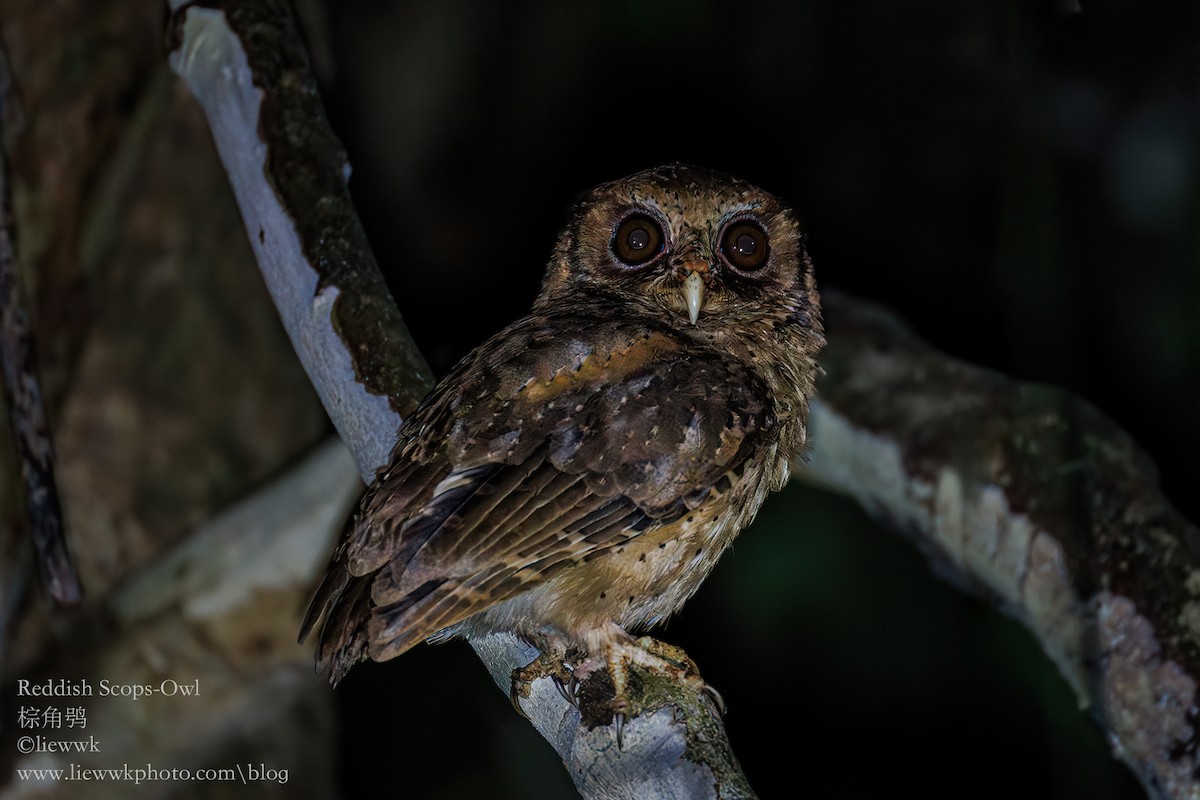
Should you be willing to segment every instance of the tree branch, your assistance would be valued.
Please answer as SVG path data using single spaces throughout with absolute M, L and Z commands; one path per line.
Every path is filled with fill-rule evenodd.
M 345 158 L 322 112 L 302 44 L 284 3 L 228 2 L 225 11 L 173 2 L 171 65 L 203 107 L 243 215 L 254 252 L 292 342 L 334 424 L 350 448 L 365 480 L 386 463 L 403 413 L 409 412 L 432 385 L 432 374 L 412 342 L 385 287 L 347 193 Z M 563 759 L 583 796 L 592 798 L 753 797 L 711 704 L 681 679 L 645 694 L 662 698 L 628 723 L 620 755 L 614 755 L 616 733 L 612 723 L 584 725 L 577 710 L 560 696 L 548 677 L 535 680 L 521 707 Z M 477 653 L 507 693 L 511 671 L 530 662 L 534 653 L 513 637 L 493 637 L 475 646 Z
M 326 123 L 306 57 L 285 2 L 231 2 L 226 12 L 172 0 L 170 64 L 204 109 L 243 218 L 250 243 L 293 346 L 337 429 L 354 454 L 365 481 L 388 459 L 401 418 L 433 388 L 432 372 L 410 338 L 378 268 L 345 186 L 350 173 L 343 150 Z
M 908 535 L 930 559 L 938 574 L 1026 624 L 1108 735 L 1115 755 L 1131 767 L 1153 797 L 1190 798 L 1199 797 L 1196 689 L 1200 666 L 1200 533 L 1162 495 L 1153 463 L 1120 428 L 1079 397 L 1052 387 L 1024 383 L 950 358 L 926 345 L 885 309 L 827 291 L 825 299 L 829 344 L 821 359 L 826 372 L 810 420 L 813 448 L 808 462 L 796 465 L 800 477 L 856 498 L 872 515 Z

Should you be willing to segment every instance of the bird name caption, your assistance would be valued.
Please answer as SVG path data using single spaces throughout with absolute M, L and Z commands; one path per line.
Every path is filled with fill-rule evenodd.
M 168 678 L 155 684 L 147 683 L 120 683 L 102 679 L 95 683 L 87 679 L 72 680 L 64 679 L 49 679 L 35 682 L 27 679 L 17 679 L 17 695 L 21 697 L 61 698 L 66 697 L 125 697 L 136 699 L 151 697 L 198 697 L 202 693 L 199 678 L 189 681 L 180 681 Z
M 149 698 L 196 698 L 202 695 L 200 679 L 180 680 L 167 678 L 155 683 L 133 683 L 102 680 L 53 678 L 36 680 L 16 679 L 16 695 L 22 699 L 17 708 L 17 728 L 25 733 L 17 738 L 16 749 L 20 756 L 31 756 L 35 760 L 21 760 L 15 771 L 18 778 L 42 784 L 63 781 L 86 782 L 130 782 L 136 784 L 167 781 L 230 781 L 245 784 L 268 781 L 287 784 L 290 772 L 263 764 L 239 763 L 231 767 L 195 769 L 183 768 L 156 768 L 151 764 L 131 766 L 126 762 L 114 768 L 65 760 L 74 757 L 79 759 L 104 758 L 119 755 L 105 750 L 99 737 L 84 732 L 88 725 L 88 709 L 83 701 L 63 702 L 63 698 L 111 697 L 137 701 Z

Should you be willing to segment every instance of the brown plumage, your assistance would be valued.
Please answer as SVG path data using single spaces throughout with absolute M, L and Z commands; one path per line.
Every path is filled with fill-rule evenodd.
M 533 310 L 466 356 L 403 425 L 390 463 L 367 490 L 304 621 L 302 639 L 324 614 L 317 657 L 336 683 L 358 660 L 388 660 L 424 640 L 511 631 L 545 650 L 579 649 L 595 655 L 675 612 L 699 585 L 737 533 L 750 522 L 764 497 L 787 480 L 789 462 L 801 451 L 822 333 L 812 270 L 795 217 L 776 198 L 732 177 L 672 164 L 600 186 L 582 199 L 560 237 Z

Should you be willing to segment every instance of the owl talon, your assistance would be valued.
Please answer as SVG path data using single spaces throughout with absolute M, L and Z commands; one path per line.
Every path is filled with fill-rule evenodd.
M 551 677 L 555 687 L 563 698 L 565 700 L 577 708 L 579 704 L 577 693 L 578 685 L 578 680 L 573 676 L 566 682 L 557 675 L 552 675 Z
M 529 696 L 530 686 L 539 679 L 549 677 L 560 695 L 575 707 L 579 705 L 578 690 L 579 682 L 561 650 L 549 649 L 525 666 L 512 671 L 511 678 L 510 698 L 514 708 L 521 716 L 528 720 L 528 716 L 520 706 L 520 698 Z
M 520 688 L 521 681 L 517 676 L 518 670 L 514 670 L 510 690 L 510 700 L 515 711 L 528 722 L 529 718 L 521 706 L 519 700 L 521 695 Z
M 705 682 L 701 688 L 701 691 L 708 695 L 713 701 L 722 717 L 726 716 L 727 710 L 727 705 L 720 693 L 712 685 Z

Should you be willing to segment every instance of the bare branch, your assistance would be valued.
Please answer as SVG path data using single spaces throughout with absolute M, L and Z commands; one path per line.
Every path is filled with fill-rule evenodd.
M 1196 688 L 1200 667 L 1200 532 L 1171 506 L 1159 489 L 1154 465 L 1125 432 L 1079 397 L 1051 387 L 1023 383 L 950 358 L 923 343 L 887 311 L 859 300 L 825 293 L 829 343 L 822 360 L 827 373 L 810 417 L 813 447 L 808 463 L 796 465 L 801 477 L 856 498 L 869 512 L 911 537 L 946 580 L 983 597 L 1030 628 L 1080 698 L 1107 731 L 1115 754 L 1131 767 L 1154 797 L 1185 798 L 1199 797 Z
M 250 243 L 292 343 L 342 438 L 349 444 L 366 481 L 388 458 L 402 414 L 411 411 L 432 386 L 432 373 L 409 336 L 379 271 L 345 186 L 349 173 L 344 153 L 326 122 L 301 43 L 284 3 L 231 3 L 228 12 L 175 2 L 169 3 L 173 12 L 171 65 L 203 107 L 242 214 Z

